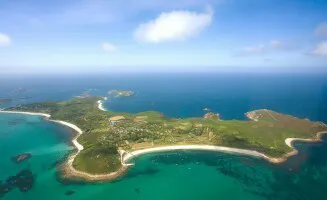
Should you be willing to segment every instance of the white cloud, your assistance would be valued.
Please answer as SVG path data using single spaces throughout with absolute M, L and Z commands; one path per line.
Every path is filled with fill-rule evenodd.
M 270 42 L 270 46 L 276 48 L 283 46 L 281 45 L 283 44 L 279 41 L 277 40 L 273 40 L 271 41 Z
M 102 43 L 101 46 L 102 50 L 108 52 L 113 52 L 117 50 L 117 46 L 114 45 L 109 43 Z
M 237 52 L 236 55 L 241 56 L 245 56 L 258 54 L 262 54 L 272 52 L 279 50 L 284 50 L 288 49 L 281 41 L 277 40 L 271 40 L 270 42 L 266 44 L 262 44 L 251 46 L 246 47 Z
M 322 41 L 324 42 L 319 43 L 313 51 L 312 53 L 313 55 L 322 56 L 327 56 L 327 41 Z
M 157 18 L 146 23 L 141 24 L 134 32 L 134 36 L 137 40 L 147 42 L 154 43 L 158 43 L 168 41 L 179 41 L 188 39 L 197 35 L 203 31 L 207 27 L 211 24 L 213 16 L 213 12 L 211 8 L 208 8 L 205 12 L 201 13 L 188 11 L 179 11 L 165 12 L 160 14 Z
M 0 34 L 0 46 L 9 46 L 11 43 L 11 39 L 8 35 L 1 33 Z
M 323 22 L 325 23 L 322 23 L 316 28 L 315 33 L 316 36 L 327 36 L 327 22 Z
M 260 45 L 245 47 L 242 51 L 245 53 L 250 53 L 248 54 L 257 53 L 263 53 L 265 51 L 266 47 L 265 45 L 261 44 Z

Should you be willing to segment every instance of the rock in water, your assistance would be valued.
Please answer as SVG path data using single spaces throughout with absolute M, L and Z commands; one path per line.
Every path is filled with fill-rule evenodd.
M 17 187 L 19 188 L 21 192 L 26 192 L 31 189 L 34 183 L 34 177 L 33 173 L 29 170 L 25 169 L 26 170 L 22 170 L 15 175 L 14 176 L 10 176 L 8 177 L 4 186 L 10 189 Z
M 138 195 L 141 191 L 140 190 L 140 188 L 135 188 L 134 190 Z
M 206 119 L 219 119 L 220 116 L 218 112 L 217 114 L 210 112 L 209 112 L 205 114 L 204 117 Z
M 31 156 L 31 154 L 29 153 L 22 153 L 24 154 L 20 154 L 16 156 L 12 157 L 12 160 L 17 163 L 19 163 L 30 158 Z
M 75 193 L 75 191 L 71 190 L 69 190 L 65 192 L 65 195 L 69 196 Z

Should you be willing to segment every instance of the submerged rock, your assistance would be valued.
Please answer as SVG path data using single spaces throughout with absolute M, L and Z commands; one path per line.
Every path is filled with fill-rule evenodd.
M 141 191 L 140 188 L 135 188 L 134 190 L 138 195 Z
M 33 173 L 29 170 L 25 169 L 27 170 L 22 170 L 14 176 L 9 176 L 11 177 L 7 178 L 6 182 L 9 186 L 10 187 L 18 187 L 22 192 L 26 192 L 30 189 L 31 189 L 34 183 L 34 177 Z
M 10 187 L 6 184 L 1 182 L 3 181 L 0 181 L 0 182 L 0 197 L 1 197 L 5 196 L 3 195 L 9 192 L 10 191 Z
M 22 153 L 24 154 L 19 154 L 19 155 L 12 157 L 12 159 L 15 163 L 19 163 L 30 158 L 32 155 L 29 153 Z
M 69 196 L 75 193 L 75 191 L 71 190 L 69 190 L 64 193 L 66 194 L 64 195 Z
M 3 184 L 0 180 L 0 197 L 5 195 L 5 194 L 9 192 L 15 188 L 20 188 L 18 189 L 22 192 L 26 192 L 31 189 L 34 184 L 35 178 L 33 174 L 30 170 L 24 169 L 26 170 L 22 170 L 15 175 L 13 176 L 9 176 Z

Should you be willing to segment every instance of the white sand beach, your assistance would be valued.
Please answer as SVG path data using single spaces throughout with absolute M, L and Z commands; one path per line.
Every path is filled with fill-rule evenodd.
M 33 115 L 38 116 L 46 117 L 48 121 L 50 121 L 61 124 L 65 126 L 67 126 L 75 130 L 78 134 L 72 141 L 72 142 L 74 145 L 78 150 L 79 151 L 83 150 L 85 148 L 82 145 L 77 142 L 77 138 L 83 133 L 81 129 L 75 125 L 74 124 L 59 120 L 54 120 L 48 119 L 52 116 L 50 114 L 42 113 L 29 112 L 13 111 L 5 111 L 1 110 L 0 113 L 19 114 Z
M 226 147 L 220 146 L 200 145 L 179 145 L 177 146 L 167 146 L 150 148 L 132 151 L 133 152 L 126 152 L 123 157 L 123 162 L 127 165 L 129 165 L 125 163 L 132 158 L 135 157 L 145 154 L 149 153 L 160 152 L 170 151 L 183 150 L 198 150 L 211 151 L 215 151 L 226 152 L 235 154 L 248 155 L 256 157 L 265 159 L 269 159 L 269 157 L 263 154 L 256 151 L 241 149 Z
M 16 114 L 25 114 L 30 115 L 41 116 L 49 118 L 50 116 L 49 114 L 43 113 L 28 112 L 12 111 L 8 111 L 0 110 L 0 113 Z
M 77 139 L 83 132 L 81 129 L 74 124 L 67 122 L 59 120 L 54 120 L 48 119 L 52 116 L 51 115 L 44 113 L 25 112 L 17 111 L 6 111 L 0 110 L 0 113 L 13 114 L 22 114 L 39 116 L 44 117 L 49 121 L 55 122 L 73 129 L 77 132 L 77 136 L 73 138 L 72 142 L 76 148 L 77 152 L 69 156 L 68 160 L 67 160 L 65 169 L 69 170 L 67 173 L 71 175 L 84 178 L 91 181 L 112 180 L 118 177 L 126 171 L 126 170 L 125 166 L 124 166 L 116 172 L 114 172 L 106 174 L 89 174 L 89 173 L 77 170 L 73 167 L 73 162 L 76 157 L 84 148 L 80 143 L 78 143 Z
M 77 142 L 77 138 L 83 133 L 81 129 L 75 125 L 64 121 L 58 120 L 48 120 L 54 122 L 61 124 L 65 126 L 67 126 L 75 130 L 78 134 L 72 141 L 72 142 L 74 145 L 78 150 L 79 151 L 83 150 L 84 148 L 81 144 Z
M 98 108 L 103 111 L 106 111 L 106 109 L 104 108 L 102 100 L 98 100 L 100 101 L 97 101 L 98 105 Z M 105 99 L 106 101 L 106 98 Z

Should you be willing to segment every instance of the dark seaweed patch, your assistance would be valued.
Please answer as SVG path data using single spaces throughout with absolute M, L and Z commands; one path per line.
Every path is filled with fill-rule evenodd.
M 140 194 L 141 191 L 140 188 L 135 188 L 134 191 L 138 194 Z
M 13 176 L 9 176 L 4 183 L 0 182 L 0 197 L 4 196 L 7 193 L 16 188 L 20 188 L 18 189 L 22 192 L 26 192 L 32 188 L 34 184 L 35 178 L 35 177 L 31 171 L 26 169 L 24 170 L 22 170 L 15 175 Z
M 71 190 L 69 190 L 64 193 L 66 194 L 64 195 L 69 196 L 75 193 L 75 191 Z
M 153 175 L 159 173 L 159 170 L 154 168 L 147 168 L 147 169 L 140 171 L 132 171 L 126 176 L 123 178 L 134 178 L 138 176 L 151 175 Z

